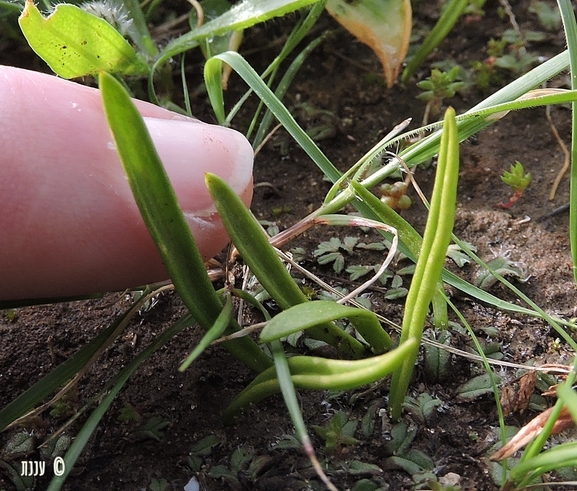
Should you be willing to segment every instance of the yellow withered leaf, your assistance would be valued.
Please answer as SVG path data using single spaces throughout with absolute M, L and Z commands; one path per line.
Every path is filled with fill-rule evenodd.
M 326 7 L 327 11 L 344 27 L 358 39 L 369 46 L 375 53 L 383 65 L 387 86 L 392 87 L 399 73 L 401 65 L 405 58 L 409 45 L 412 23 L 412 13 L 410 0 L 328 0 Z

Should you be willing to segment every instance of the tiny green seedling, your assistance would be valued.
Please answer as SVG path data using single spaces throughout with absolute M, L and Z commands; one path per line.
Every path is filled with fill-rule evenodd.
M 405 422 L 400 422 L 391 428 L 390 439 L 386 446 L 386 451 L 390 455 L 385 461 L 385 465 L 387 469 L 398 469 L 403 470 L 409 474 L 415 484 L 419 484 L 424 483 L 428 480 L 435 477 L 432 473 L 434 466 L 432 459 L 418 449 L 411 448 L 411 445 L 417 433 L 417 429 L 414 425 L 410 425 Z
M 158 479 L 156 478 L 152 478 L 150 483 L 149 486 L 149 490 L 152 491 L 165 491 L 168 489 L 169 483 L 163 478 Z
M 353 250 L 358 241 L 358 238 L 347 236 L 342 240 L 337 237 L 333 237 L 328 241 L 321 242 L 313 254 L 317 259 L 318 263 L 322 265 L 324 264 L 333 263 L 333 268 L 336 273 L 340 273 L 343 271 L 345 260 L 341 250 L 345 251 L 349 254 L 353 254 Z
M 496 205 L 497 208 L 508 209 L 522 196 L 525 190 L 529 185 L 531 183 L 532 177 L 530 173 L 526 173 L 522 164 L 518 161 L 512 164 L 509 171 L 505 171 L 501 177 L 502 181 L 506 184 L 511 187 L 514 193 L 507 203 L 500 203 Z
M 160 416 L 153 416 L 145 423 L 139 427 L 133 432 L 135 436 L 140 439 L 153 439 L 157 441 L 161 441 L 164 437 L 164 432 L 170 425 L 171 427 L 171 422 L 167 420 Z
M 118 415 L 117 420 L 121 422 L 132 421 L 138 421 L 142 420 L 142 417 L 133 406 L 129 402 L 125 402 L 123 406 L 120 410 Z
M 435 68 L 431 72 L 431 76 L 416 84 L 423 92 L 416 96 L 418 99 L 426 101 L 427 104 L 423 118 L 423 125 L 427 124 L 430 116 L 435 116 L 439 114 L 443 100 L 449 98 L 454 97 L 456 93 L 464 87 L 464 82 L 460 81 L 460 75 L 461 67 L 457 65 L 445 72 Z
M 318 436 L 325 441 L 325 448 L 328 453 L 340 452 L 343 446 L 355 445 L 360 441 L 353 437 L 358 426 L 358 421 L 350 420 L 345 412 L 337 412 L 325 426 L 320 426 L 316 425 L 312 426 Z
M 491 269 L 480 269 L 474 279 L 474 284 L 485 291 L 489 290 L 489 289 L 498 282 L 497 277 L 492 272 L 492 271 L 504 277 L 511 277 L 523 282 L 527 281 L 528 277 L 522 266 L 518 263 L 510 260 L 506 254 L 495 257 L 486 263 Z

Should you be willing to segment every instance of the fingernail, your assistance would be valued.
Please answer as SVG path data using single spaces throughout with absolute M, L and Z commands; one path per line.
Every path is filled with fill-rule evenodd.
M 192 211 L 208 207 L 212 208 L 212 201 L 204 183 L 204 173 L 211 172 L 219 175 L 239 194 L 243 193 L 252 182 L 253 152 L 251 145 L 241 133 L 227 128 L 194 121 L 183 121 L 152 118 L 144 118 L 145 122 L 181 203 L 182 208 L 188 208 Z M 194 202 L 187 206 L 188 197 L 192 197 Z

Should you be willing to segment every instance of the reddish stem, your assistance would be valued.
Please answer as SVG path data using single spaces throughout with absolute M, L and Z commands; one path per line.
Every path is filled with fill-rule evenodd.
M 494 206 L 497 208 L 504 209 L 508 209 L 512 207 L 512 206 L 523 194 L 524 190 L 520 189 L 514 192 L 514 193 L 510 198 L 508 202 L 504 203 L 499 203 Z

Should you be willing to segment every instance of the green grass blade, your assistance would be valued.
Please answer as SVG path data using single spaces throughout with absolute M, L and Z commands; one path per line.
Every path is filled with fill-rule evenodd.
M 577 466 L 577 442 L 568 442 L 554 447 L 544 452 L 533 458 L 523 462 L 511 469 L 510 478 L 514 481 L 520 481 L 521 479 L 528 484 L 537 477 L 545 473 L 558 469 Z M 525 486 L 523 486 L 515 489 L 521 489 Z
M 295 139 L 299 145 L 311 158 L 326 176 L 334 182 L 340 178 L 341 174 L 306 133 L 297 123 L 292 115 L 288 110 L 275 96 L 271 90 L 242 56 L 235 52 L 228 52 L 217 55 L 206 62 L 204 74 L 209 97 L 218 120 L 221 124 L 225 119 L 222 89 L 220 82 L 222 62 L 228 63 L 246 82 Z
M 402 84 L 406 84 L 413 74 L 420 66 L 429 54 L 442 42 L 452 29 L 466 8 L 470 4 L 469 0 L 452 0 L 444 6 L 444 11 L 435 25 L 416 52 L 407 65 L 401 77 Z
M 119 335 L 121 331 L 117 332 L 119 326 L 123 324 L 126 318 L 135 314 L 132 307 L 94 339 L 80 349 L 72 356 L 62 363 L 2 409 L 0 413 L 0 431 L 33 408 L 71 379 L 86 365 L 101 346 L 111 343 L 115 337 Z
M 573 102 L 572 107 L 571 159 L 570 184 L 570 239 L 573 262 L 573 268 L 575 281 L 577 282 L 577 163 L 577 103 Z M 559 7 L 564 27 L 568 47 L 572 89 L 577 89 L 577 24 L 575 17 L 573 2 L 569 0 L 558 0 Z
M 98 406 L 92 413 L 82 428 L 76 436 L 72 444 L 64 457 L 65 467 L 65 473 L 61 476 L 54 476 L 47 491 L 59 491 L 64 483 L 87 443 L 118 393 L 136 370 L 142 363 L 146 359 L 169 341 L 180 332 L 191 325 L 191 320 L 189 316 L 184 316 L 158 336 L 153 343 L 144 350 L 126 367 L 115 376 L 112 382 L 105 389 L 110 391 Z
M 278 304 L 281 308 L 286 309 L 308 301 L 280 260 L 269 242 L 266 234 L 258 222 L 241 200 L 227 184 L 219 177 L 210 173 L 206 175 L 207 185 L 223 223 L 233 243 L 241 254 L 244 260 L 261 284 Z M 313 337 L 324 341 L 352 357 L 360 357 L 365 351 L 361 343 L 331 323 L 309 329 L 309 334 Z
M 558 386 L 556 391 L 558 396 L 563 402 L 565 406 L 569 411 L 573 420 L 577 425 L 577 394 L 571 386 L 566 383 L 563 383 Z
M 301 443 L 308 441 L 308 435 L 305 424 L 297 397 L 294 385 L 292 380 L 288 361 L 280 341 L 275 341 L 271 343 L 271 348 L 275 365 L 275 370 L 279 385 L 279 389 L 281 392 L 298 437 Z
M 422 238 L 416 230 L 401 216 L 382 202 L 373 194 L 358 183 L 350 182 L 355 192 L 363 201 L 356 206 L 363 209 L 366 215 L 370 214 L 380 221 L 396 228 L 398 232 L 400 241 L 399 248 L 401 252 L 415 262 L 422 243 Z M 442 276 L 443 281 L 458 289 L 464 293 L 478 300 L 504 310 L 532 316 L 540 316 L 540 314 L 534 311 L 513 303 L 505 301 L 467 282 L 448 270 L 443 270 Z
M 271 87 L 275 79 L 281 63 L 290 55 L 297 46 L 313 27 L 320 16 L 324 11 L 324 2 L 320 1 L 314 4 L 303 20 L 294 27 L 283 46 L 281 51 L 269 65 L 265 71 L 261 74 L 261 79 L 266 80 L 267 86 Z M 225 124 L 229 124 L 253 91 L 249 89 L 231 110 L 227 116 Z M 288 78 L 292 78 L 288 73 L 298 70 L 300 60 L 303 56 L 302 51 L 293 61 L 282 79 L 288 83 Z M 246 134 L 248 139 L 253 131 L 263 106 L 263 102 L 260 101 L 259 106 L 255 112 Z M 279 99 L 283 98 L 279 91 L 283 82 L 282 80 L 276 90 Z M 253 147 L 256 148 L 259 142 L 257 137 L 253 143 Z M 307 51 L 310 47 L 306 47 L 303 51 Z
M 64 473 L 60 476 L 54 476 L 47 490 L 48 491 L 59 491 L 65 482 L 91 436 L 96 429 L 104 415 L 125 383 L 133 372 L 125 372 L 124 377 L 122 377 L 105 398 L 90 416 L 83 427 L 76 436 L 72 444 L 64 457 L 65 469 Z
M 459 139 L 454 109 L 449 108 L 446 112 L 438 164 L 432 199 L 422 244 L 406 302 L 401 335 L 401 344 L 414 337 L 420 343 L 428 309 L 443 269 L 447 249 L 450 242 L 455 216 L 459 161 Z M 392 378 L 390 404 L 393 419 L 398 420 L 401 415 L 402 406 L 414 367 L 418 348 L 408 355 L 401 368 L 395 371 Z
M 327 32 L 312 41 L 299 53 L 291 63 L 289 67 L 281 79 L 275 91 L 275 95 L 278 100 L 282 101 L 292 81 L 309 55 L 310 55 L 315 48 L 328 37 Z M 259 146 L 266 136 L 272 123 L 274 117 L 271 111 L 267 110 L 260 124 L 253 143 L 253 148 L 257 148 Z
M 226 13 L 196 29 L 175 39 L 164 48 L 153 68 L 168 61 L 179 54 L 197 47 L 202 39 L 219 36 L 235 30 L 240 30 L 248 28 L 276 17 L 282 16 L 313 4 L 320 0 L 245 0 L 235 5 Z
M 203 337 L 194 349 L 180 366 L 178 371 L 184 371 L 207 349 L 212 342 L 223 334 L 232 321 L 232 302 L 230 296 L 228 296 L 224 306 L 213 326 L 209 329 L 207 331 Z
M 472 114 L 500 104 L 512 102 L 530 90 L 537 87 L 567 68 L 569 64 L 569 53 L 564 51 L 529 72 L 487 98 L 459 117 L 458 125 L 459 135 L 462 141 L 479 132 L 495 121 L 484 118 L 467 118 Z M 441 133 L 437 132 L 410 146 L 399 153 L 400 157 L 410 166 L 416 165 L 429 159 L 438 153 Z M 393 161 L 371 176 L 362 184 L 368 187 L 373 186 L 398 169 L 398 162 Z M 408 136 L 404 134 L 388 142 L 387 147 L 396 144 Z
M 202 257 L 182 212 L 171 184 L 142 118 L 128 95 L 122 87 L 111 75 L 102 72 L 99 80 L 106 114 L 119 154 L 137 204 L 146 225 L 158 249 L 168 273 L 184 303 L 198 323 L 207 331 L 215 323 L 223 307 L 221 302 L 213 287 L 206 271 Z M 253 369 L 260 371 L 270 365 L 270 360 L 250 338 L 242 338 L 224 344 L 227 349 Z

